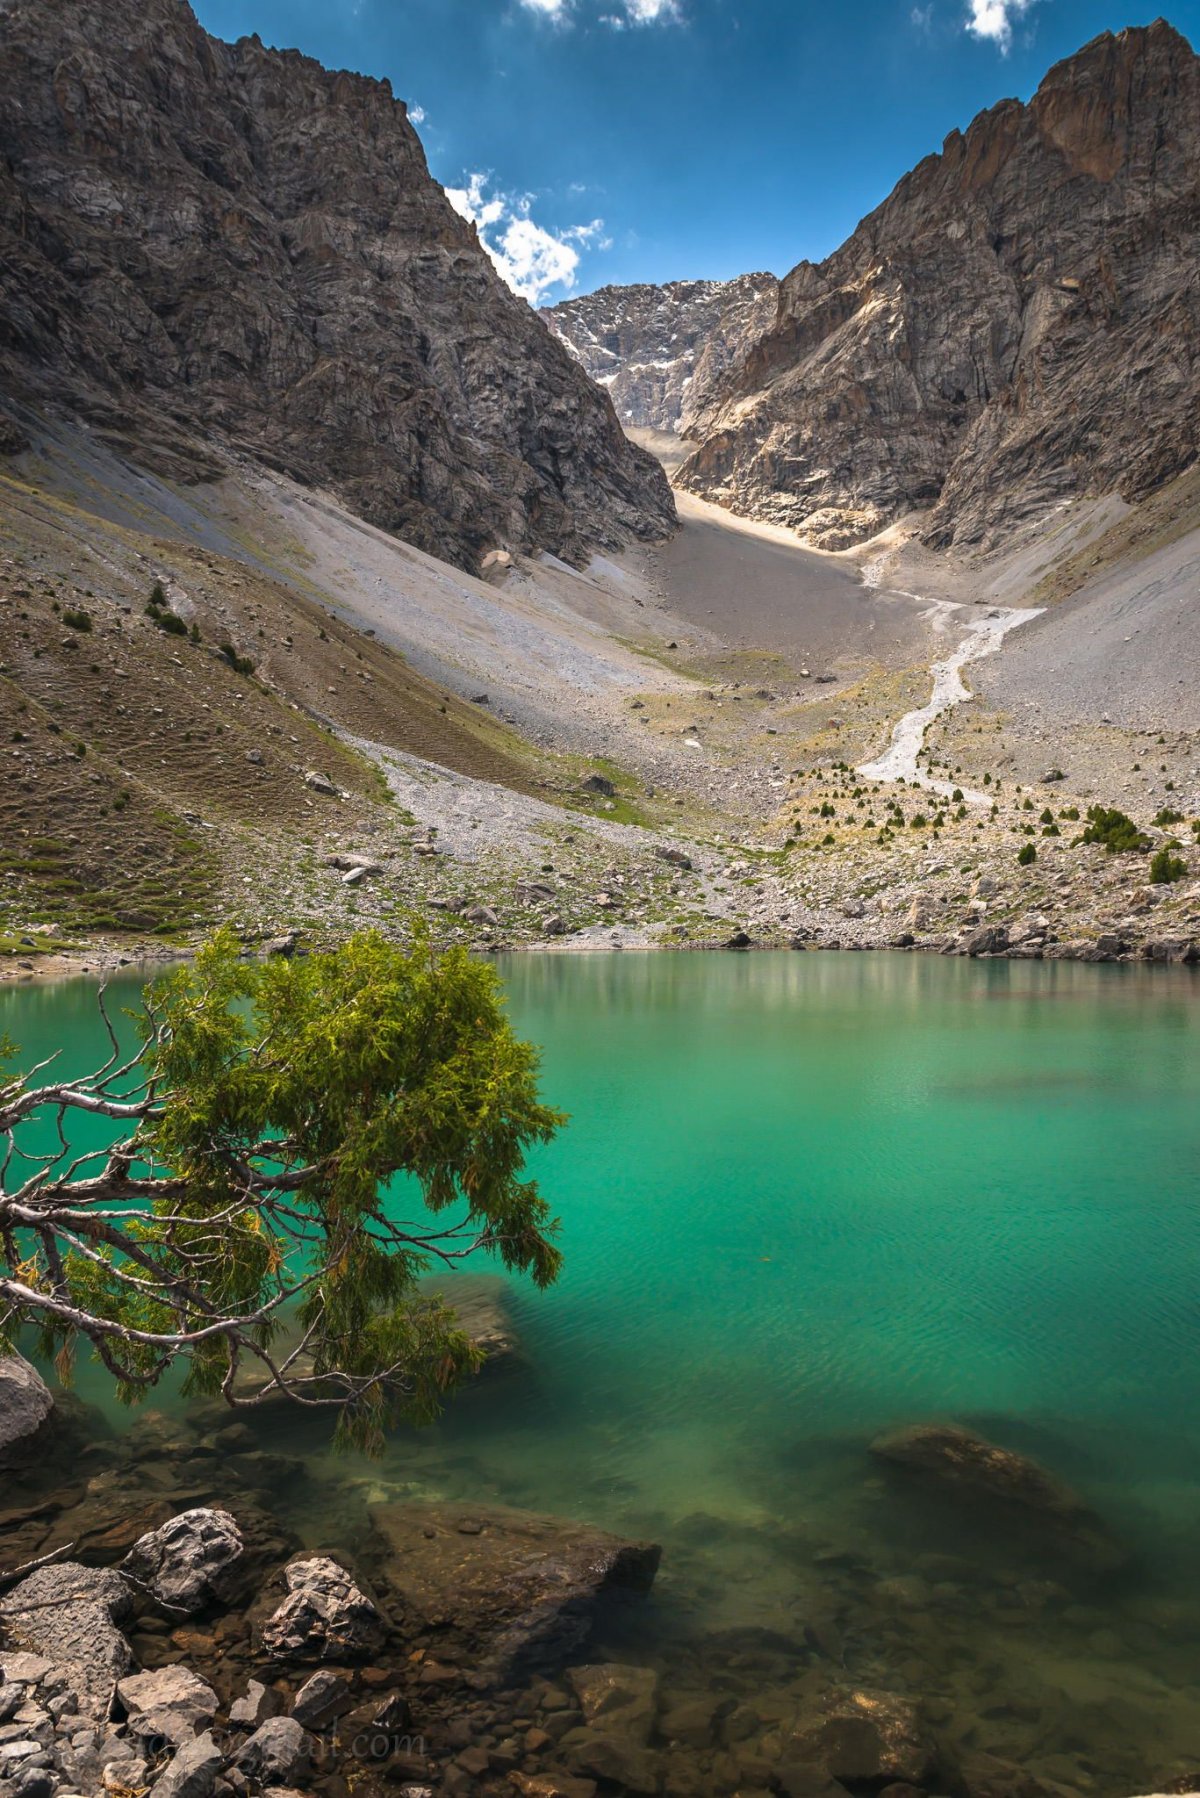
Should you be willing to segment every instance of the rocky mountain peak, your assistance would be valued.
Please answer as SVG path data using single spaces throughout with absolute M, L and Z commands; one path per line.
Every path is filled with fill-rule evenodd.
M 1028 105 L 1009 99 L 983 113 L 908 174 L 840 249 L 820 264 L 801 263 L 782 280 L 776 318 L 723 377 L 701 420 L 704 440 L 678 476 L 682 484 L 729 507 L 791 526 L 822 548 L 852 545 L 913 508 L 930 510 L 924 533 L 930 543 L 994 544 L 1016 525 L 1080 494 L 1114 491 L 1137 497 L 1192 463 L 1200 447 L 1200 289 L 1200 61 L 1180 34 L 1162 22 L 1100 37 L 1051 70 Z
M 673 522 L 673 505 L 660 469 L 624 439 L 607 398 L 594 389 L 528 305 L 504 287 L 477 239 L 430 176 L 418 137 L 387 81 L 325 69 L 307 56 L 267 49 L 254 37 L 229 45 L 206 35 L 183 0 L 8 1 L 0 50 L 0 377 L 18 407 L 52 405 L 84 417 L 123 453 L 192 479 L 217 473 L 231 454 L 250 456 L 312 485 L 330 485 L 366 518 L 437 554 L 471 567 L 494 544 L 584 560 L 590 547 L 661 535 Z M 11 418 L 2 438 L 19 440 Z
M 545 310 L 546 322 L 597 383 L 607 387 L 622 423 L 688 435 L 707 408 L 726 370 L 737 361 L 774 318 L 780 285 L 772 274 L 755 273 L 727 281 L 700 280 L 604 287 L 588 295 L 569 299 Z

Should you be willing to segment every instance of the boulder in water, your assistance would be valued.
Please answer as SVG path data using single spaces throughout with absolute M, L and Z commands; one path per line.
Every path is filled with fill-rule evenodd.
M 1064 1552 L 1093 1572 L 1112 1572 L 1126 1563 L 1128 1556 L 1095 1513 L 1074 1490 L 1030 1458 L 953 1424 L 922 1424 L 881 1435 L 871 1443 L 871 1454 L 905 1473 L 933 1484 L 950 1497 L 975 1506 L 1008 1513 L 1037 1544 Z
M 915 1704 L 890 1692 L 836 1689 L 822 1696 L 815 1714 L 803 1720 L 788 1745 L 789 1756 L 826 1770 L 834 1779 L 853 1788 L 861 1784 L 879 1787 L 898 1782 L 916 1787 L 924 1787 L 937 1767 L 937 1750 Z
M 283 1572 L 289 1594 L 262 1626 L 261 1644 L 265 1653 L 279 1661 L 350 1660 L 366 1658 L 381 1644 L 384 1624 L 376 1607 L 345 1569 L 329 1557 L 317 1556 L 293 1562 Z
M 486 1368 L 496 1368 L 513 1364 L 519 1357 L 519 1340 L 509 1307 L 509 1287 L 499 1276 L 461 1276 L 451 1280 L 433 1279 L 421 1288 L 426 1295 L 439 1297 L 455 1314 L 457 1325 L 484 1354 Z
M 245 1542 L 234 1518 L 226 1511 L 199 1507 L 179 1514 L 161 1527 L 140 1537 L 124 1560 L 122 1569 L 134 1580 L 147 1587 L 167 1609 L 195 1614 L 214 1602 L 229 1601 L 236 1595 Z
M 0 1352 L 0 1465 L 7 1465 L 27 1453 L 34 1439 L 53 1412 L 54 1401 L 49 1390 L 35 1369 L 15 1351 Z
M 650 1742 L 658 1705 L 658 1676 L 652 1669 L 615 1663 L 601 1663 L 570 1668 L 567 1677 L 576 1694 L 586 1723 L 644 1747 Z
M 559 1665 L 588 1638 L 605 1595 L 645 1594 L 653 1583 L 662 1551 L 656 1544 L 626 1540 L 587 1525 L 500 1506 L 382 1505 L 371 1507 L 371 1520 L 383 1552 L 382 1574 L 403 1604 L 408 1619 L 442 1664 L 463 1670 L 462 1677 L 478 1685 L 509 1683 L 531 1667 Z

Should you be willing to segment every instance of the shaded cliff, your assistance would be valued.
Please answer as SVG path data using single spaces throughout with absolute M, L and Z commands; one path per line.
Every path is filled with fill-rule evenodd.
M 419 139 L 387 83 L 329 70 L 294 52 L 272 52 L 252 38 L 230 46 L 206 35 L 182 0 L 56 0 L 0 0 L 0 381 L 11 399 L 77 413 L 132 457 L 191 479 L 216 472 L 230 449 L 337 492 L 365 517 L 429 551 L 469 567 L 494 543 L 581 560 L 589 547 L 661 535 L 673 525 L 673 503 L 657 465 L 625 441 L 607 398 L 593 387 L 533 311 L 502 284 L 476 237 L 429 175 Z M 0 449 L 20 443 L 19 415 L 0 428 Z

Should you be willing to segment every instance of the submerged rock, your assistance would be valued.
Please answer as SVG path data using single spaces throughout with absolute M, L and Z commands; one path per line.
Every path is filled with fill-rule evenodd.
M 145 1587 L 168 1609 L 195 1614 L 214 1601 L 230 1601 L 239 1587 L 239 1566 L 244 1554 L 243 1536 L 234 1518 L 226 1511 L 198 1507 L 183 1513 L 138 1540 L 122 1564 L 123 1570 Z
M 854 1690 L 830 1692 L 822 1699 L 818 1714 L 800 1725 L 788 1746 L 791 1754 L 802 1761 L 814 1762 L 838 1781 L 848 1785 L 871 1784 L 879 1786 L 899 1782 L 921 1788 L 936 1770 L 937 1752 L 916 1705 L 890 1692 Z
M 872 1454 L 905 1473 L 931 1483 L 956 1500 L 1006 1513 L 1030 1529 L 1042 1545 L 1064 1551 L 1094 1572 L 1113 1571 L 1128 1562 L 1127 1552 L 1115 1541 L 1100 1518 L 1073 1489 L 1026 1456 L 1002 1447 L 957 1425 L 927 1424 L 909 1427 L 877 1437 L 870 1445 Z
M 658 1676 L 652 1669 L 615 1663 L 602 1663 L 569 1669 L 567 1677 L 578 1698 L 585 1722 L 645 1746 L 651 1738 L 658 1706 Z
M 509 1287 L 499 1276 L 467 1276 L 448 1281 L 433 1281 L 422 1287 L 424 1294 L 441 1298 L 454 1312 L 458 1325 L 485 1357 L 485 1367 L 495 1368 L 513 1363 L 519 1356 L 519 1339 L 509 1308 Z
M 369 1512 L 384 1555 L 383 1572 L 419 1633 L 438 1658 L 476 1684 L 509 1682 L 530 1667 L 559 1665 L 588 1638 L 604 1595 L 646 1593 L 654 1581 L 662 1550 L 655 1544 L 625 1540 L 589 1526 L 506 1507 L 376 1505 Z
M 0 1466 L 22 1457 L 30 1448 L 34 1439 L 53 1412 L 54 1400 L 49 1390 L 33 1366 L 17 1353 L 10 1351 L 0 1354 Z

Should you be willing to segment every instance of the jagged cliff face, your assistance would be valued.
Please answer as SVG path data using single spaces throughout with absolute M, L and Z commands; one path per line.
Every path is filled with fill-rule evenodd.
M 182 0 L 0 0 L 0 387 L 20 402 L 55 405 L 80 415 L 135 457 L 192 479 L 218 470 L 227 445 L 309 483 L 332 487 L 367 519 L 466 567 L 496 543 L 583 560 L 589 546 L 660 536 L 674 524 L 673 503 L 660 469 L 624 439 L 607 397 L 594 388 L 532 310 L 503 286 L 477 239 L 428 174 L 420 142 L 387 85 L 245 40 L 231 46 L 206 36 Z M 20 442 L 12 417 L 0 427 L 0 450 Z
M 1019 523 L 1081 493 L 1114 491 L 1138 498 L 1196 459 L 1200 427 L 1200 60 L 1171 26 L 1105 34 L 1050 71 L 1029 105 L 1006 101 L 982 115 L 912 172 L 834 255 L 820 265 L 802 263 L 783 280 L 777 318 L 733 372 L 700 422 L 706 439 L 678 476 L 680 484 L 734 509 L 791 526 L 823 548 L 850 546 L 912 508 L 931 508 L 924 536 L 934 545 L 996 545 Z
M 542 316 L 594 380 L 607 387 L 621 422 L 689 436 L 696 418 L 707 411 L 728 368 L 742 358 L 775 318 L 780 283 L 773 275 L 759 273 L 726 282 L 692 281 L 607 287 L 546 309 Z

